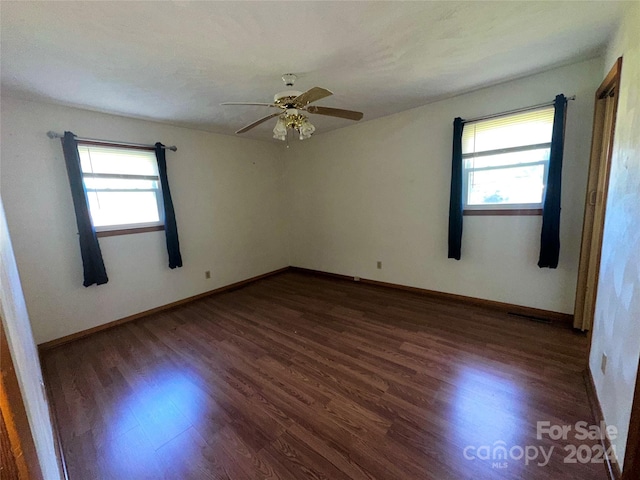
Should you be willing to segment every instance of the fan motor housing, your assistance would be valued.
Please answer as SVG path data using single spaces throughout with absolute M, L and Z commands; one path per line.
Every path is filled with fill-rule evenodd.
M 274 94 L 274 101 L 276 104 L 283 105 L 292 104 L 293 99 L 304 93 L 299 91 L 293 90 L 284 91 Z

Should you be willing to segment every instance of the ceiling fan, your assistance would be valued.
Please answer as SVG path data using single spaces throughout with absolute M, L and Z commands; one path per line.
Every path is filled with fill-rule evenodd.
M 311 105 L 310 104 L 321 99 L 332 95 L 332 91 L 319 87 L 314 87 L 303 93 L 292 89 L 283 91 L 275 94 L 273 103 L 239 102 L 225 102 L 220 105 L 235 105 L 262 106 L 279 109 L 280 110 L 262 118 L 238 130 L 235 134 L 242 134 L 273 118 L 279 117 L 273 130 L 274 138 L 285 141 L 289 130 L 298 131 L 300 140 L 309 138 L 315 131 L 315 127 L 309 120 L 305 113 L 329 116 L 359 121 L 363 118 L 363 113 L 344 109 Z M 297 78 L 295 74 L 288 73 L 281 77 L 287 87 L 292 88 Z

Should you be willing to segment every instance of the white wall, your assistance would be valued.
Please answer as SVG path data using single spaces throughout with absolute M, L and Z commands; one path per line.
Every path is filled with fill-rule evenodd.
M 601 77 L 602 61 L 595 59 L 445 100 L 402 113 L 315 136 L 311 141 L 297 142 L 283 155 L 282 145 L 225 136 L 59 106 L 7 98 L 2 98 L 2 185 L 8 219 L 36 341 L 44 342 L 291 264 L 299 266 L 568 313 L 573 309 L 594 94 Z M 566 134 L 560 266 L 555 270 L 537 268 L 541 217 L 465 217 L 462 261 L 446 259 L 452 121 L 455 116 L 471 117 L 549 101 L 559 92 L 579 97 L 569 104 Z M 82 136 L 152 143 L 158 140 L 178 146 L 178 153 L 168 153 L 169 176 L 174 200 L 185 267 L 173 271 L 168 269 L 163 231 L 99 239 L 111 282 L 100 287 L 82 288 L 82 271 L 71 199 L 60 143 L 45 136 L 47 130 L 70 130 Z M 204 270 L 212 270 L 212 280 L 204 280 Z M 383 261 L 383 270 L 376 270 L 377 260 Z
M 602 79 L 619 56 L 623 56 L 621 83 L 606 213 L 599 282 L 593 331 L 590 365 L 605 421 L 619 429 L 620 435 L 612 442 L 616 448 L 619 462 L 623 463 L 640 353 L 640 4 L 636 3 L 627 11 L 618 33 L 608 49 L 604 70 L 601 74 Z M 608 354 L 608 363 L 605 376 L 600 369 L 602 353 Z
M 281 146 L 271 143 L 237 138 L 60 106 L 2 97 L 1 183 L 7 218 L 36 342 L 41 343 L 289 265 L 286 243 Z M 144 143 L 160 142 L 178 147 L 178 151 L 167 153 L 168 174 L 176 214 L 184 267 L 173 270 L 169 269 L 164 234 L 159 232 L 100 238 L 100 243 L 109 279 L 108 285 L 82 287 L 82 267 L 73 207 L 60 141 L 46 138 L 47 130 L 69 130 L 80 136 Z M 210 270 L 213 278 L 205 280 L 204 270 Z
M 53 433 L 50 421 L 48 405 L 44 392 L 41 369 L 25 304 L 2 203 L 0 197 L 0 313 L 23 399 L 43 476 L 47 480 L 61 479 L 57 461 Z
M 289 224 L 292 253 L 292 265 L 567 313 L 573 312 L 590 144 L 594 93 L 601 79 L 602 59 L 595 59 L 473 92 L 387 117 L 316 136 L 310 141 L 296 142 L 286 156 L 286 174 L 290 212 Z M 455 117 L 469 118 L 551 101 L 559 93 L 578 96 L 568 107 L 563 177 L 560 263 L 556 270 L 537 268 L 541 222 L 540 216 L 498 217 L 465 217 L 461 261 L 447 259 L 447 240 L 451 158 L 452 122 Z M 383 265 L 382 271 L 375 268 L 378 259 Z

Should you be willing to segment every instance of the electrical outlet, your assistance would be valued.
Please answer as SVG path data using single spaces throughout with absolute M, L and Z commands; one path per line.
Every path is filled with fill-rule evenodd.
M 382 269 L 382 263 L 381 261 L 377 261 L 377 269 Z
M 607 355 L 603 353 L 602 355 L 601 364 L 601 370 L 604 375 L 606 372 L 607 359 Z
M 356 276 L 353 277 L 354 281 L 358 282 L 356 281 L 360 281 L 360 277 Z
M 210 279 L 211 277 L 211 272 L 209 271 L 205 271 L 205 277 L 206 279 Z

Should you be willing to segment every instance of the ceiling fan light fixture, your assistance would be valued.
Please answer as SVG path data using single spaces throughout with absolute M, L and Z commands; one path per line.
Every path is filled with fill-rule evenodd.
M 316 129 L 314 125 L 305 117 L 302 121 L 298 129 L 300 136 L 298 137 L 302 140 L 310 138 Z
M 300 140 L 309 139 L 317 129 L 309 120 L 306 114 L 317 114 L 332 117 L 342 118 L 357 121 L 363 119 L 363 113 L 339 108 L 310 105 L 334 94 L 330 91 L 320 87 L 313 87 L 304 92 L 291 89 L 297 78 L 296 74 L 289 73 L 282 75 L 282 79 L 289 90 L 275 93 L 273 103 L 245 102 L 226 102 L 221 105 L 247 105 L 262 106 L 279 109 L 280 111 L 266 116 L 238 130 L 235 134 L 242 134 L 273 118 L 279 117 L 273 131 L 273 138 L 283 141 L 287 141 L 289 129 L 295 131 L 299 134 Z
M 273 138 L 283 141 L 287 140 L 286 139 L 287 133 L 287 126 L 284 120 L 284 116 L 280 116 L 278 119 L 276 124 L 273 130 Z

